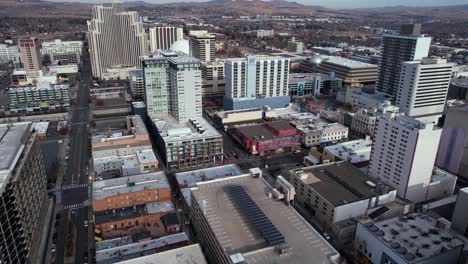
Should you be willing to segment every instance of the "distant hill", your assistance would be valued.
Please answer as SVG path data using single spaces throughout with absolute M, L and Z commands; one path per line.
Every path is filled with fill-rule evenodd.
M 386 12 L 390 11 L 409 10 L 446 10 L 451 11 L 449 10 L 464 11 L 468 11 L 468 5 L 462 5 L 440 6 L 412 6 L 399 5 L 395 6 L 380 7 L 372 8 L 365 8 L 347 9 L 350 10 L 354 11 L 375 12 Z

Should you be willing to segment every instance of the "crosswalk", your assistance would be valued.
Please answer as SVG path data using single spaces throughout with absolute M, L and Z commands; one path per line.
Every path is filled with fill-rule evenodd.
M 64 190 L 76 189 L 80 188 L 84 188 L 90 186 L 87 184 L 70 184 L 72 185 L 67 185 L 57 188 L 57 191 Z
M 65 205 L 63 207 L 64 210 L 70 210 L 68 209 L 72 210 L 77 209 L 84 207 L 86 207 L 90 205 L 90 201 L 88 200 L 85 201 L 81 203 L 77 203 L 73 204 Z
M 77 209 L 82 207 L 83 205 L 82 203 L 79 203 L 75 204 L 65 205 L 64 208 L 63 206 L 64 210 L 73 209 Z

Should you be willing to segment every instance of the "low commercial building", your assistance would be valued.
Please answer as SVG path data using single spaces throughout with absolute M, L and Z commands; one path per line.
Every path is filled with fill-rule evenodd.
M 109 178 L 133 175 L 152 172 L 156 171 L 158 167 L 158 161 L 152 149 L 139 150 L 131 154 L 125 155 L 127 154 L 121 155 L 119 149 L 115 150 L 116 155 L 102 157 L 102 158 L 93 158 L 93 165 L 95 176 L 99 178 Z
M 291 73 L 289 80 L 289 93 L 291 97 L 309 96 L 313 96 L 328 95 L 338 92 L 342 87 L 342 80 L 337 78 L 332 78 L 328 75 L 323 74 L 319 73 Z
M 172 170 L 176 170 L 192 168 L 209 165 L 222 164 L 223 160 L 223 138 L 221 134 L 203 118 L 191 119 L 185 123 L 178 123 L 175 119 L 170 116 L 166 116 L 163 118 L 153 120 L 153 133 L 160 155 L 165 163 L 167 169 Z
M 405 216 L 397 217 L 381 221 L 373 221 L 367 218 L 362 219 L 358 222 L 355 237 L 357 250 L 360 254 L 360 259 L 365 262 L 380 263 L 410 264 L 417 263 L 458 263 L 463 252 L 465 241 L 461 236 L 450 230 L 450 222 L 444 218 L 436 217 L 426 213 L 416 213 Z
M 300 41 L 295 41 L 297 40 L 293 37 L 287 44 L 287 48 L 288 52 L 301 53 L 304 51 L 304 43 Z
M 118 237 L 127 236 L 134 234 L 148 232 L 153 237 L 159 237 L 166 234 L 178 232 L 180 228 L 177 218 L 174 205 L 171 201 L 165 201 L 161 202 L 154 202 L 126 207 L 120 208 L 117 210 L 111 210 L 95 212 L 94 216 L 95 228 L 101 232 L 103 239 L 110 239 Z M 169 217 L 174 220 L 165 225 L 164 217 Z
M 352 232 L 343 232 L 336 224 L 341 221 L 346 220 L 365 215 L 371 210 L 388 203 L 395 201 L 396 197 L 396 190 L 372 180 L 361 171 L 349 163 L 345 162 L 337 162 L 319 165 L 293 170 L 290 173 L 290 181 L 296 190 L 296 201 L 313 217 L 313 221 L 327 231 L 340 230 L 333 234 L 341 241 L 348 241 L 352 240 Z
M 95 212 L 104 211 L 146 204 L 144 203 L 155 202 L 170 201 L 171 191 L 170 185 L 164 172 L 154 172 L 152 173 L 141 174 L 128 177 L 124 177 L 107 180 L 97 181 L 93 182 L 93 208 Z
M 306 147 L 330 145 L 347 139 L 348 137 L 349 128 L 345 126 L 338 123 L 329 123 L 322 120 L 314 121 L 309 123 L 299 122 L 291 122 L 298 130 L 301 137 L 301 143 Z
M 110 149 L 134 146 L 151 146 L 151 143 L 148 132 L 144 123 L 142 119 L 139 115 L 134 115 L 126 118 L 126 130 L 108 132 L 110 131 L 100 131 L 94 134 L 91 139 L 91 143 L 92 151 L 94 151 Z
M 331 162 L 340 161 L 346 161 L 353 165 L 357 167 L 366 167 L 370 158 L 371 151 L 372 145 L 372 140 L 367 136 L 366 139 L 362 139 L 345 142 L 330 146 L 328 146 L 323 149 L 323 153 L 322 160 Z
M 61 61 L 65 60 L 72 64 L 79 64 L 83 48 L 83 41 L 64 41 L 57 39 L 52 42 L 42 42 L 40 51 L 42 56 L 49 55 L 51 61 L 57 60 L 61 60 Z
M 260 261 L 264 263 L 307 263 L 312 260 L 316 263 L 338 263 L 340 255 L 307 221 L 290 206 L 286 205 L 294 198 L 294 189 L 285 181 L 282 188 L 273 189 L 257 174 L 246 174 L 235 177 L 199 183 L 191 191 L 191 202 L 192 206 L 191 215 L 192 223 L 199 237 L 199 241 L 209 262 L 219 264 L 252 263 Z M 269 198 L 268 194 L 272 195 L 275 199 Z
M 96 263 L 101 264 L 128 263 L 164 263 L 185 264 L 189 258 L 194 257 L 192 260 L 198 260 L 198 244 L 188 246 L 189 241 L 187 235 L 184 233 L 178 233 L 159 238 L 138 240 L 135 236 L 129 236 L 101 241 L 96 243 Z M 179 260 L 183 262 L 171 262 L 169 261 Z M 202 262 L 195 262 L 195 264 L 205 264 Z M 179 255 L 174 255 L 176 251 Z M 162 259 L 155 256 L 163 257 Z
M 22 122 L 18 123 L 0 124 L 0 240 L 0 263 L 41 263 L 45 240 L 42 239 L 44 231 L 47 232 L 49 221 L 47 192 L 46 188 L 47 180 L 42 152 L 37 140 L 37 135 L 34 131 L 31 122 Z
M 30 112 L 40 110 L 54 109 L 61 107 L 67 108 L 70 107 L 70 90 L 68 85 L 62 85 L 45 83 L 42 83 L 35 86 L 21 87 L 11 87 L 8 92 L 9 93 L 10 111 L 18 112 L 19 111 L 26 111 Z
M 133 175 L 144 173 L 152 172 L 157 170 L 159 163 L 153 151 L 148 132 L 140 116 L 134 115 L 126 118 L 126 130 L 118 131 L 114 130 L 110 132 L 109 131 L 99 132 L 92 136 L 91 141 L 91 146 L 93 158 L 93 166 L 96 178 L 110 178 Z
M 128 264 L 151 263 L 163 263 L 184 264 L 188 263 L 195 264 L 205 264 L 207 263 L 199 244 L 195 244 L 188 246 L 158 253 L 122 262 L 117 263 L 124 264 Z
M 288 121 L 284 120 L 278 121 L 248 126 L 241 126 L 230 129 L 229 132 L 233 138 L 239 142 L 248 152 L 254 155 L 258 154 L 262 156 L 274 153 L 279 153 L 294 150 L 300 147 L 301 139 L 297 129 L 290 125 Z

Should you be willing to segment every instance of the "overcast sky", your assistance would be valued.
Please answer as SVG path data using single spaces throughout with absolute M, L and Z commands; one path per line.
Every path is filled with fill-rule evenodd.
M 318 5 L 331 8 L 352 8 L 371 7 L 394 6 L 398 5 L 417 6 L 435 6 L 450 5 L 467 4 L 467 0 L 400 0 L 296 0 L 296 2 L 301 3 L 307 5 Z M 145 2 L 152 3 L 163 3 L 186 2 L 204 2 L 207 0 L 144 0 Z M 101 3 L 103 0 L 50 0 L 48 1 L 65 2 L 78 2 L 97 3 Z

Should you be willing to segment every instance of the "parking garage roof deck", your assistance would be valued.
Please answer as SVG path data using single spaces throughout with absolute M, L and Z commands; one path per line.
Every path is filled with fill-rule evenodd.
M 192 189 L 192 198 L 205 212 L 206 219 L 216 238 L 227 255 L 231 256 L 239 253 L 243 255 L 247 263 L 307 263 L 313 260 L 317 263 L 332 263 L 332 259 L 338 258 L 339 254 L 315 229 L 292 208 L 280 201 L 275 201 L 267 196 L 271 189 L 261 178 L 254 178 L 248 174 L 200 183 Z M 287 253 L 280 256 L 272 247 L 268 247 L 265 241 L 252 224 L 239 210 L 232 199 L 226 191 L 226 186 L 241 186 L 265 215 L 284 237 L 289 248 Z

